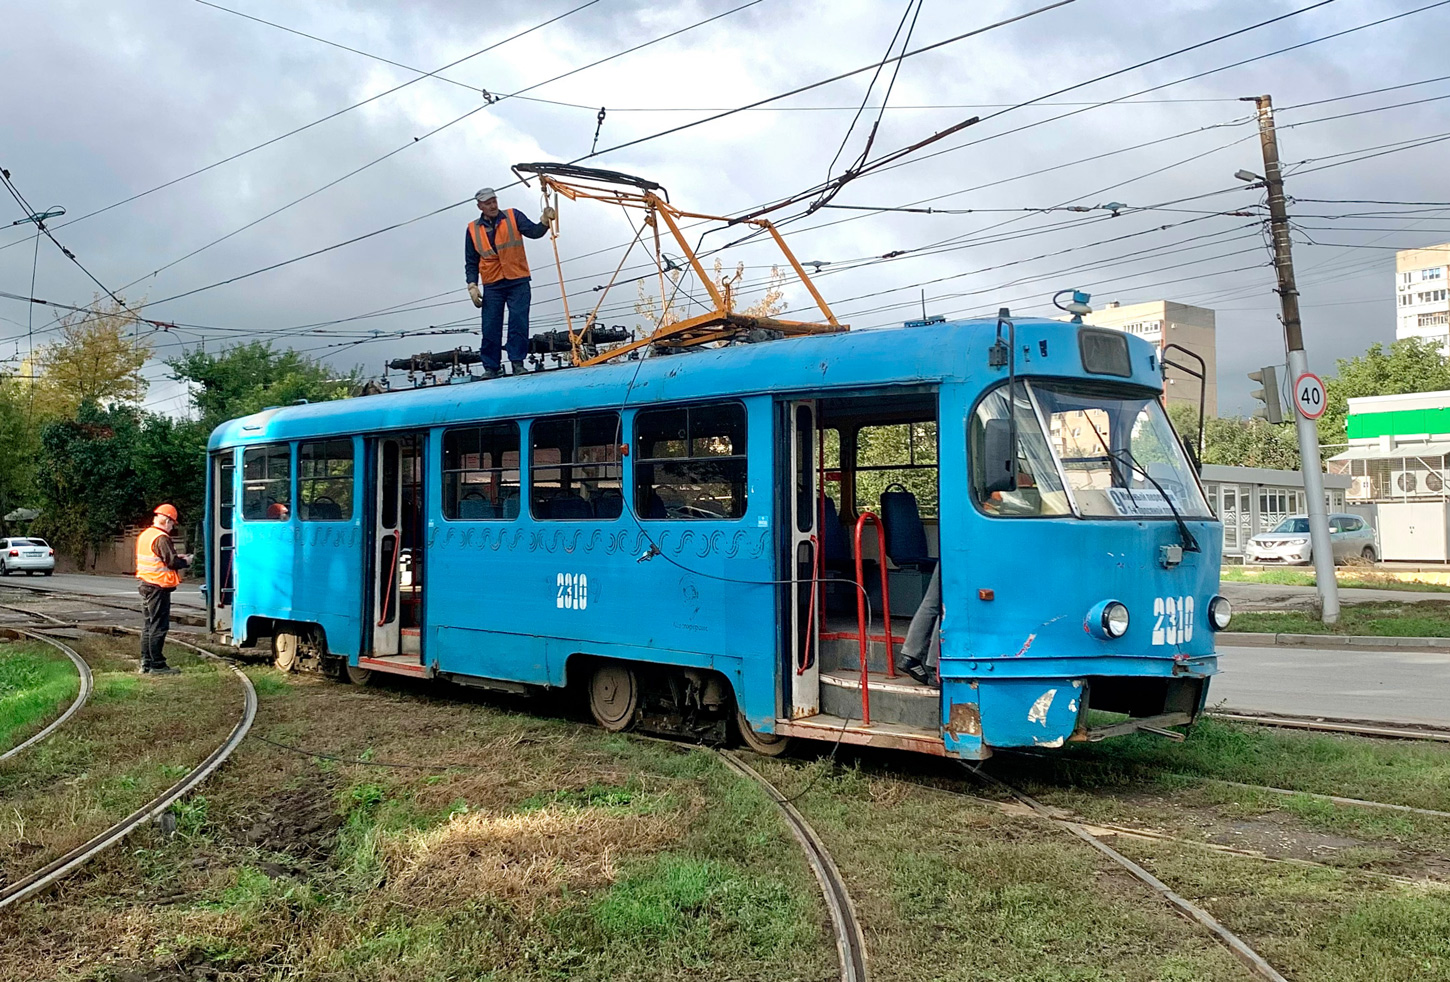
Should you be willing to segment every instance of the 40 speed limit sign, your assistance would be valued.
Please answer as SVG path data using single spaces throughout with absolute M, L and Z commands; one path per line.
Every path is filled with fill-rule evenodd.
M 1311 420 L 1316 420 L 1322 416 L 1326 409 L 1326 397 L 1324 383 L 1316 374 L 1306 373 L 1298 377 L 1294 384 L 1293 397 L 1298 413 Z

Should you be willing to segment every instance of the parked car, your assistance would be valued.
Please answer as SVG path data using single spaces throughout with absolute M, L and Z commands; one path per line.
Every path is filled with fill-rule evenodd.
M 1302 515 L 1285 518 L 1273 531 L 1253 536 L 1246 544 L 1243 557 L 1247 563 L 1309 564 L 1313 561 L 1308 518 Z M 1352 560 L 1377 561 L 1380 555 L 1377 531 L 1360 517 L 1352 514 L 1330 514 L 1329 521 L 1332 550 L 1336 564 Z
M 30 537 L 14 537 L 0 540 L 0 576 L 8 576 L 13 572 L 24 572 L 29 575 L 39 572 L 46 576 L 52 575 L 55 567 L 55 552 L 44 539 Z

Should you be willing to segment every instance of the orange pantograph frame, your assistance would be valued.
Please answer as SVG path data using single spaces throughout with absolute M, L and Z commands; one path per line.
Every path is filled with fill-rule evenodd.
M 558 250 L 558 221 L 552 222 L 551 233 L 574 366 L 598 365 L 661 342 L 672 347 L 691 347 L 727 340 L 754 329 L 775 330 L 788 337 L 847 331 L 849 327 L 839 322 L 773 224 L 764 217 L 735 221 L 727 217 L 682 211 L 654 192 L 651 183 L 628 177 L 629 190 L 619 186 L 618 178 L 627 176 L 557 165 L 567 176 L 549 172 L 550 165 L 516 165 L 515 173 L 530 172 L 539 179 L 545 199 L 557 208 L 559 198 L 598 201 L 644 212 L 644 225 L 653 231 L 654 260 L 659 275 L 662 321 L 670 308 L 661 243 L 660 219 L 709 295 L 714 310 L 662 326 L 645 336 L 592 355 L 583 350 L 604 300 L 643 230 L 635 238 L 581 329 L 576 331 L 569 311 L 567 291 Z M 728 286 L 723 292 L 706 272 L 678 225 L 683 218 L 749 226 L 768 232 L 823 314 L 824 321 L 808 322 L 735 314 Z

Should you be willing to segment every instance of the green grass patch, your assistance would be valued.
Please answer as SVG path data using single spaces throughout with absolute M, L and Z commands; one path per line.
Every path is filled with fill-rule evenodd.
M 1231 630 L 1249 633 L 1280 633 L 1396 637 L 1450 637 L 1450 603 L 1426 601 L 1406 604 L 1391 602 L 1349 604 L 1342 606 L 1339 622 L 1332 626 L 1324 624 L 1312 614 L 1303 612 L 1238 612 L 1233 615 Z
M 21 742 L 56 716 L 74 699 L 79 689 L 79 675 L 70 660 L 49 646 L 39 643 L 0 644 L 0 751 L 7 750 Z
M 1221 571 L 1221 581 L 1296 586 L 1316 586 L 1315 574 L 1306 570 L 1286 568 L 1276 568 L 1260 570 L 1247 570 L 1234 566 L 1224 566 Z M 1412 581 L 1404 581 L 1381 575 L 1349 573 L 1337 576 L 1338 585 L 1343 588 L 1395 590 L 1430 593 L 1450 593 L 1450 586 Z

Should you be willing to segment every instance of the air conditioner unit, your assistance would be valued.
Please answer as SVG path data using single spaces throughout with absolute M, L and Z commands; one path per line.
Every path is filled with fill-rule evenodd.
M 1388 491 L 1388 496 L 1410 496 L 1424 493 L 1423 482 L 1424 472 L 1402 471 L 1391 471 L 1391 482 Z
M 1348 490 L 1348 497 L 1354 499 L 1369 499 L 1373 497 L 1373 482 L 1370 476 L 1356 476 L 1351 478 L 1351 484 Z

